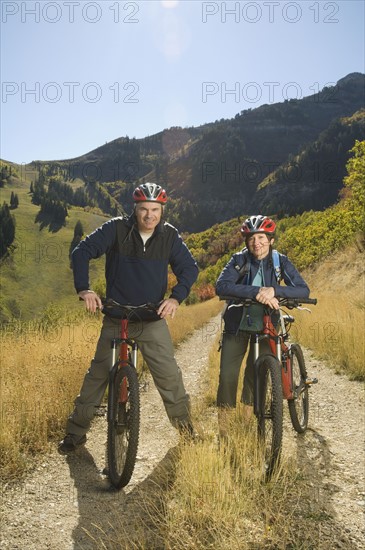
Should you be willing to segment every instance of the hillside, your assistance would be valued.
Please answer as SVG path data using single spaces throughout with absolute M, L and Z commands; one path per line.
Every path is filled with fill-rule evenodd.
M 82 223 L 84 234 L 89 233 L 108 218 L 99 211 L 88 207 L 82 208 L 68 205 L 68 215 L 64 223 L 56 227 L 37 222 L 39 218 L 39 206 L 33 203 L 29 190 L 30 182 L 22 176 L 10 178 L 0 192 L 0 201 L 9 203 L 11 194 L 15 192 L 19 199 L 19 206 L 10 211 L 15 219 L 15 239 L 8 252 L 1 260 L 1 283 L 2 291 L 0 303 L 1 320 L 6 321 L 12 317 L 26 319 L 39 315 L 50 302 L 77 308 L 72 281 L 72 274 L 69 264 L 69 252 L 77 221 Z M 341 190 L 342 200 L 323 211 L 307 211 L 297 215 L 277 219 L 278 232 L 275 246 L 288 255 L 298 268 L 302 270 L 321 261 L 347 244 L 357 241 L 360 250 L 364 249 L 363 219 L 364 199 L 363 183 L 365 175 L 365 140 L 358 143 L 347 155 L 352 155 L 347 165 L 348 176 L 344 179 L 345 185 Z M 240 212 L 241 215 L 221 224 L 216 224 L 202 232 L 185 235 L 186 243 L 197 261 L 200 269 L 198 280 L 189 298 L 190 303 L 214 297 L 214 284 L 221 270 L 233 252 L 244 246 L 239 230 L 244 218 L 248 213 Z M 102 277 L 103 260 L 91 263 L 91 281 L 93 286 Z M 346 120 L 344 128 L 351 128 L 354 118 Z
M 264 206 L 271 208 L 271 214 L 277 214 L 293 183 L 300 189 L 300 196 L 306 207 L 324 208 L 336 201 L 339 184 L 346 160 L 346 151 L 352 147 L 355 139 L 364 139 L 364 119 L 348 125 L 344 136 L 344 123 L 338 119 L 351 116 L 365 105 L 365 74 L 353 73 L 338 81 L 336 85 L 302 99 L 285 101 L 242 111 L 232 119 L 224 119 L 195 128 L 171 128 L 154 135 L 140 139 L 121 137 L 77 158 L 47 163 L 59 166 L 68 173 L 69 178 L 80 178 L 89 183 L 99 181 L 127 212 L 131 207 L 131 190 L 136 181 L 155 181 L 166 187 L 170 197 L 168 211 L 169 219 L 183 230 L 197 232 L 238 215 L 245 211 L 255 211 Z M 261 184 L 281 168 L 287 178 L 263 193 Z M 303 211 L 303 207 L 294 200 L 285 202 L 292 213 Z M 297 159 L 301 160 L 306 151 L 306 170 L 304 174 L 296 166 Z M 318 143 L 324 143 L 322 153 L 313 154 Z M 333 142 L 327 151 L 328 140 Z M 39 160 L 36 165 L 43 166 Z
M 31 196 L 29 192 L 29 182 L 24 179 L 13 178 L 6 186 L 0 189 L 0 204 L 5 201 L 9 204 L 11 192 L 15 192 L 19 198 L 19 207 L 10 211 L 15 218 L 15 239 L 8 254 L 0 260 L 0 284 L 1 288 L 0 303 L 0 321 L 8 320 L 12 317 L 26 320 L 40 315 L 43 310 L 52 303 L 69 308 L 75 308 L 79 307 L 73 287 L 72 271 L 69 266 L 69 250 L 76 221 L 81 220 L 85 233 L 90 232 L 107 219 L 105 216 L 74 207 L 69 208 L 69 215 L 66 220 L 65 226 L 53 233 L 48 226 L 41 229 L 41 224 L 35 222 L 40 207 L 31 202 Z M 102 275 L 103 267 L 103 261 L 92 263 L 91 272 L 94 279 Z
M 339 119 L 334 122 L 318 136 L 318 139 L 303 148 L 298 155 L 290 155 L 290 160 L 284 163 L 261 182 L 257 189 L 256 198 L 260 211 L 266 211 L 286 214 L 311 210 L 322 210 L 336 202 L 346 173 L 346 164 L 349 158 L 349 151 L 352 147 L 356 139 L 365 140 L 365 109 L 356 112 L 353 116 Z

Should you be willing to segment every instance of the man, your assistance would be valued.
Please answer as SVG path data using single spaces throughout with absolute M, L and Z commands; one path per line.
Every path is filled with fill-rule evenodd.
M 217 295 L 256 299 L 258 303 L 246 308 L 228 308 L 224 315 L 225 325 L 222 342 L 219 385 L 217 395 L 217 404 L 219 408 L 220 435 L 226 435 L 229 411 L 236 407 L 236 397 L 240 368 L 253 332 L 262 326 L 264 304 L 275 310 L 279 309 L 279 298 L 286 297 L 305 298 L 309 296 L 309 288 L 289 259 L 285 256 L 272 249 L 276 227 L 275 222 L 266 216 L 257 215 L 246 219 L 241 228 L 241 232 L 245 240 L 246 247 L 240 252 L 234 254 L 221 273 L 216 284 Z M 252 416 L 253 402 L 253 379 L 254 375 L 253 360 L 253 346 L 250 346 L 245 372 L 241 401 L 244 405 L 244 414 L 247 419 Z M 268 343 L 265 339 L 260 345 L 260 353 L 270 352 Z M 277 274 L 277 270 L 287 286 L 281 286 Z M 280 266 L 274 265 L 280 261 Z
M 154 320 L 145 320 L 142 324 L 129 322 L 129 336 L 135 339 L 150 370 L 156 386 L 162 398 L 168 416 L 172 424 L 182 432 L 194 433 L 190 418 L 189 397 L 185 390 L 181 372 L 176 362 L 171 337 L 165 320 L 167 316 L 174 317 L 179 305 L 188 295 L 198 273 L 197 265 L 176 229 L 162 220 L 163 210 L 168 198 L 164 189 L 153 183 L 145 183 L 136 188 L 133 195 L 135 205 L 133 214 L 128 218 L 113 218 L 81 241 L 72 254 L 75 287 L 79 297 L 85 301 L 86 309 L 93 313 L 102 308 L 101 298 L 89 287 L 89 261 L 106 253 L 106 296 L 121 304 L 140 305 L 146 303 L 161 303 Z M 79 395 L 75 401 L 75 407 L 67 422 L 66 435 L 59 445 L 59 452 L 64 453 L 73 451 L 86 441 L 86 433 L 97 408 L 100 404 L 106 389 L 111 361 L 111 338 L 119 336 L 120 321 L 105 315 L 95 355 L 87 372 Z M 170 296 L 165 298 L 169 264 L 177 279 L 177 284 L 172 288 Z

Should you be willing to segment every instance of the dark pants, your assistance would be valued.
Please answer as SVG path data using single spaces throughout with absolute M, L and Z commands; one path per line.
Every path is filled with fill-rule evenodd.
M 223 335 L 220 365 L 219 385 L 217 395 L 217 405 L 221 407 L 235 407 L 237 392 L 239 375 L 243 359 L 249 345 L 249 350 L 244 375 L 243 388 L 241 396 L 241 402 L 248 405 L 253 405 L 254 371 L 254 343 L 250 342 L 251 336 L 248 332 L 239 331 L 237 335 L 225 333 Z M 259 353 L 271 353 L 268 340 L 263 340 L 260 344 Z
M 174 349 L 166 320 L 160 320 L 142 323 L 129 323 L 129 337 L 135 339 L 148 366 L 156 386 L 162 398 L 168 416 L 173 425 L 177 426 L 181 422 L 186 422 L 189 417 L 190 404 L 189 397 L 185 390 L 181 371 L 176 362 L 174 355 Z M 102 401 L 109 377 L 109 371 L 112 366 L 112 355 L 111 340 L 120 336 L 120 321 L 105 316 L 95 355 L 85 376 L 83 384 L 79 394 L 75 401 L 75 409 L 68 419 L 67 428 L 67 433 L 82 435 L 88 431 L 96 409 Z

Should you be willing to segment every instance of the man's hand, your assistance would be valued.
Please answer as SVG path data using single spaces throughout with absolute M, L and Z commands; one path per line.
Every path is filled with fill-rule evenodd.
M 162 302 L 157 311 L 158 315 L 160 315 L 161 318 L 165 318 L 169 315 L 171 315 L 171 318 L 174 318 L 176 312 L 179 305 L 179 303 L 176 299 L 172 298 L 168 298 Z
M 272 287 L 261 287 L 258 293 L 255 297 L 257 301 L 270 307 L 277 310 L 279 309 L 279 303 L 276 297 L 275 296 L 275 289 Z
M 78 296 L 84 300 L 87 311 L 94 313 L 99 309 L 101 310 L 102 308 L 102 304 L 101 300 L 97 294 L 94 291 L 90 290 L 85 290 L 78 293 Z

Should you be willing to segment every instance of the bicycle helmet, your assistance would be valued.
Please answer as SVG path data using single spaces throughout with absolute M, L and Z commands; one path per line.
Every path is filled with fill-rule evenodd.
M 165 190 L 161 186 L 154 183 L 146 183 L 142 184 L 135 189 L 133 193 L 133 199 L 135 203 L 147 201 L 150 202 L 155 202 L 159 203 L 163 205 L 167 203 L 167 195 Z
M 276 226 L 275 222 L 271 219 L 266 216 L 257 215 L 249 217 L 245 220 L 241 227 L 241 232 L 244 237 L 248 237 L 253 234 L 258 233 L 263 233 L 269 236 L 274 237 Z

